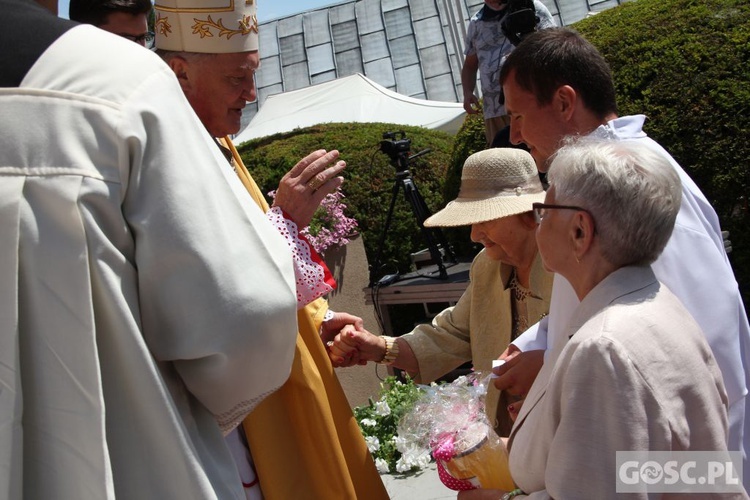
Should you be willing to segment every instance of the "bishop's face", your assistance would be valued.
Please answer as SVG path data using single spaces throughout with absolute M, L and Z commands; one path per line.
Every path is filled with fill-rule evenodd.
M 240 130 L 242 111 L 246 103 L 256 100 L 256 89 L 253 75 L 260 65 L 259 52 L 253 51 L 224 54 L 218 54 L 195 58 L 187 62 L 183 79 L 178 72 L 178 78 L 188 100 L 203 124 L 212 136 L 221 137 L 236 133 Z

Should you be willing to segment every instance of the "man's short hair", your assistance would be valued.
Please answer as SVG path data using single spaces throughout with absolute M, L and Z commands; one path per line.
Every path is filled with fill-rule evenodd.
M 122 12 L 134 15 L 145 14 L 149 14 L 153 7 L 151 0 L 70 0 L 69 13 L 69 18 L 74 21 L 87 24 L 91 24 L 97 27 L 106 24 L 108 16 L 112 13 L 117 12 Z
M 556 90 L 565 85 L 572 87 L 581 98 L 588 109 L 601 119 L 617 112 L 615 92 L 611 71 L 607 62 L 595 47 L 574 30 L 567 28 L 548 28 L 527 35 L 508 57 L 501 68 L 500 83 L 504 85 L 512 71 L 515 73 L 515 82 L 523 90 L 534 94 L 539 105 L 549 104 Z

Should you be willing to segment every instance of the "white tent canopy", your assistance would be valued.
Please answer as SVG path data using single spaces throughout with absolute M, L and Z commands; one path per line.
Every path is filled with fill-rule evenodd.
M 387 89 L 360 74 L 349 76 L 297 90 L 269 96 L 246 128 L 232 140 L 237 144 L 253 139 L 324 123 L 341 122 L 373 122 L 420 126 L 455 134 L 463 122 L 465 112 L 461 103 L 430 101 L 408 97 Z

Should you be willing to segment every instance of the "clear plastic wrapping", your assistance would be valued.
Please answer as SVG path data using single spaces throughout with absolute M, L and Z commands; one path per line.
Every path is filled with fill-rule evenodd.
M 401 438 L 415 446 L 431 452 L 438 465 L 441 481 L 452 490 L 464 490 L 478 488 L 488 488 L 512 490 L 514 486 L 508 468 L 508 453 L 504 444 L 494 431 L 486 416 L 484 405 L 485 396 L 490 376 L 476 372 L 467 376 L 458 377 L 453 383 L 423 387 L 424 393 L 409 412 L 403 416 L 398 425 L 398 433 Z

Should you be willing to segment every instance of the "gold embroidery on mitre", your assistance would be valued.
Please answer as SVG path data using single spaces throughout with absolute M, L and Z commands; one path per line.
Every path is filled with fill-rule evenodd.
M 254 14 L 252 17 L 244 15 L 239 23 L 243 30 L 243 34 L 246 34 L 252 32 L 258 33 L 258 23 L 257 18 Z
M 199 34 L 201 38 L 209 37 L 213 37 L 212 29 L 218 30 L 218 37 L 224 36 L 228 39 L 235 35 L 240 34 L 244 36 L 252 32 L 258 33 L 257 21 L 257 17 L 243 16 L 238 23 L 238 29 L 234 30 L 225 27 L 221 19 L 217 22 L 213 21 L 210 14 L 206 20 L 194 18 L 195 24 L 192 26 L 193 30 L 193 34 Z
M 168 17 L 162 17 L 160 13 L 157 13 L 157 19 L 155 20 L 154 27 L 155 31 L 167 37 L 171 31 L 171 25 L 168 20 Z

